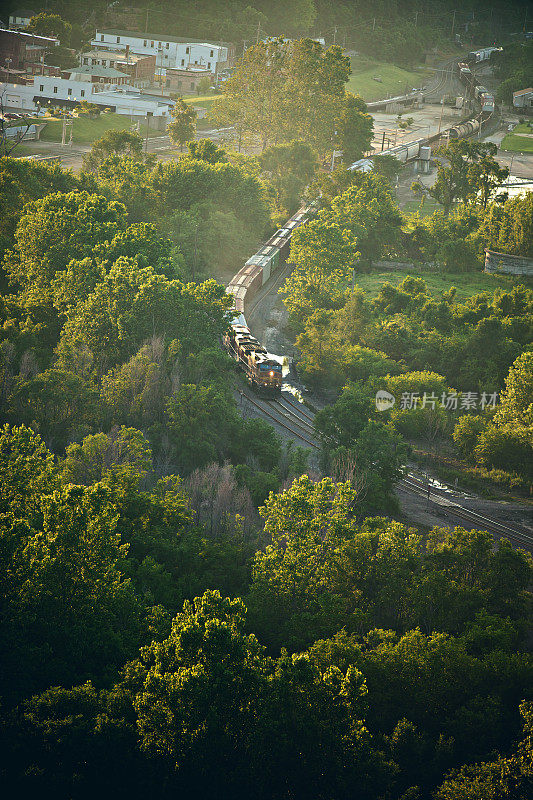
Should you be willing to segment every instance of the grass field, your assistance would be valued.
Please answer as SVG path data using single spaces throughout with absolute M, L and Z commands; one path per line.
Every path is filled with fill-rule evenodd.
M 416 71 L 408 71 L 394 65 L 357 57 L 352 59 L 352 74 L 349 79 L 347 88 L 351 91 L 359 94 L 368 102 L 405 93 L 405 89 L 410 92 L 413 88 L 422 86 L 427 75 L 423 69 Z M 381 82 L 374 80 L 375 77 L 380 78 Z
M 136 125 L 128 116 L 111 113 L 102 113 L 97 119 L 91 119 L 84 117 L 73 118 L 73 143 L 78 144 L 90 144 L 109 130 L 114 129 L 122 130 L 131 128 Z M 47 124 L 41 135 L 41 141 L 60 142 L 62 134 L 62 120 L 58 118 L 44 118 Z M 221 95 L 212 94 L 212 95 L 184 97 L 184 101 L 189 104 L 209 109 L 214 100 Z M 166 130 L 156 130 L 152 124 L 149 129 L 149 137 L 166 135 Z M 146 123 L 140 123 L 139 134 L 144 137 L 147 131 Z M 210 127 L 210 123 L 206 124 L 204 120 L 198 120 L 198 128 Z
M 73 143 L 78 144 L 90 144 L 111 129 L 130 129 L 136 124 L 127 116 L 110 113 L 102 113 L 97 119 L 90 119 L 86 117 L 73 118 Z M 63 123 L 61 119 L 51 118 L 45 118 L 47 124 L 41 135 L 41 140 L 55 142 L 61 141 Z M 149 136 L 157 136 L 164 135 L 165 131 L 156 130 L 151 126 L 149 130 Z M 140 136 L 146 136 L 146 124 L 140 124 Z
M 382 284 L 388 282 L 396 287 L 408 274 L 425 279 L 431 294 L 436 294 L 449 290 L 451 286 L 456 287 L 458 297 L 465 298 L 483 291 L 493 292 L 498 287 L 510 289 L 513 285 L 526 282 L 526 279 L 502 276 L 495 276 L 479 272 L 460 274 L 450 274 L 427 272 L 418 272 L 415 266 L 411 269 L 401 269 L 393 271 L 375 271 L 368 273 L 356 274 L 356 284 L 366 291 L 370 297 L 375 297 L 380 290 Z
M 533 127 L 531 127 L 526 123 L 521 123 L 514 128 L 512 132 L 508 133 L 504 138 L 501 144 L 501 149 L 512 152 L 533 153 Z

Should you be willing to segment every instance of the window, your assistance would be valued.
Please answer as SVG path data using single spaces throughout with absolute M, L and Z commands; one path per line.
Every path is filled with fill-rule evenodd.
M 100 39 L 103 43 L 104 39 L 104 35 L 101 35 Z
M 85 95 L 85 90 L 81 90 L 81 97 L 84 97 Z
M 70 88 L 68 88 L 68 92 L 67 92 L 69 96 L 72 95 L 72 89 Z
M 210 57 L 213 57 L 214 56 L 214 52 L 212 49 L 210 52 Z
M 169 49 L 169 44 L 167 41 L 166 45 L 166 49 Z
M 57 94 L 58 88 L 59 87 L 55 86 L 53 88 L 53 93 Z
M 104 66 L 104 68 L 107 64 L 106 60 L 102 60 L 102 66 Z
M 84 64 L 87 65 L 88 65 L 89 60 L 88 58 L 84 58 L 83 61 Z
M 186 54 L 189 54 L 190 52 L 190 47 L 186 47 Z
M 144 40 L 143 45 L 145 47 L 147 47 L 147 40 Z
M 183 59 L 181 59 L 181 66 L 184 66 L 185 64 L 185 60 Z
M 151 48 L 154 48 L 154 41 L 151 41 Z
M 211 69 L 211 62 L 208 62 L 208 69 Z
M 39 90 L 41 93 L 44 92 L 44 85 L 40 85 Z
M 120 38 L 121 37 L 117 36 L 116 41 L 118 43 L 120 43 Z

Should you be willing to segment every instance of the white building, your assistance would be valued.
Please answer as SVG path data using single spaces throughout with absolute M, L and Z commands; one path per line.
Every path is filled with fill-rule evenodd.
M 34 76 L 33 83 L 21 84 L 12 84 L 0 83 L 0 91 L 3 95 L 5 110 L 32 112 L 49 107 L 74 108 L 80 101 L 86 101 L 120 114 L 127 115 L 134 119 L 143 119 L 148 115 L 157 119 L 154 123 L 154 127 L 164 128 L 169 120 L 170 111 L 174 104 L 172 100 L 158 95 L 143 93 L 130 86 L 117 86 L 92 82 L 90 74 L 72 72 L 70 78 L 57 78 L 49 76 Z
M 31 17 L 35 16 L 38 12 L 32 11 L 24 8 L 20 8 L 12 11 L 9 17 L 9 27 L 12 29 L 24 29 L 28 27 Z
M 513 93 L 513 106 L 516 108 L 533 108 L 533 87 L 527 88 Z
M 234 55 L 234 49 L 231 44 L 221 42 L 207 43 L 179 37 L 145 34 L 129 31 L 110 29 L 96 30 L 96 34 L 91 43 L 91 48 L 112 51 L 123 51 L 127 49 L 133 53 L 145 55 L 156 55 L 156 74 L 166 74 L 166 68 L 176 68 L 201 67 L 215 73 L 230 66 Z

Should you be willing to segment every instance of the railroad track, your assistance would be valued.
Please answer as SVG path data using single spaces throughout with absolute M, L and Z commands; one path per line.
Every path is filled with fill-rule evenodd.
M 436 488 L 432 486 L 433 498 L 429 497 L 429 501 L 437 504 L 447 512 L 471 523 L 481 530 L 486 530 L 498 538 L 508 538 L 518 544 L 529 549 L 533 549 L 533 535 L 525 530 L 499 521 L 461 505 L 447 497 Z M 427 485 L 409 475 L 398 482 L 398 487 L 424 498 L 428 498 Z
M 289 432 L 297 439 L 314 449 L 319 451 L 320 447 L 317 442 L 310 438 L 314 433 L 314 427 L 302 417 L 299 417 L 295 411 L 291 411 L 282 403 L 278 401 L 267 401 L 262 402 L 255 396 L 245 390 L 241 390 L 242 396 L 255 408 L 261 412 L 261 414 Z
M 277 413 L 283 415 L 290 424 L 296 425 L 310 436 L 314 436 L 315 432 L 313 423 L 305 416 L 304 416 L 290 404 L 290 405 L 285 404 L 282 399 L 269 401 L 268 405 Z

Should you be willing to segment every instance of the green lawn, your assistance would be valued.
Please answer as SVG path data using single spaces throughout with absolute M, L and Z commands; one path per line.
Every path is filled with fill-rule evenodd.
M 527 283 L 527 279 L 502 276 L 489 275 L 481 272 L 460 274 L 453 274 L 426 272 L 417 272 L 416 267 L 392 271 L 373 271 L 369 273 L 356 274 L 356 283 L 368 293 L 370 297 L 375 297 L 378 293 L 382 284 L 388 282 L 396 287 L 408 274 L 423 278 L 426 282 L 430 293 L 435 294 L 448 290 L 452 286 L 456 287 L 458 297 L 465 298 L 483 291 L 493 291 L 499 287 L 510 289 L 514 285 L 520 283 Z
M 359 94 L 368 102 L 383 99 L 389 96 L 404 94 L 406 89 L 410 91 L 415 87 L 422 86 L 427 76 L 427 71 L 423 69 L 415 71 L 409 71 L 388 63 L 382 63 L 355 56 L 352 60 L 352 74 L 349 79 L 347 88 L 351 91 Z M 373 79 L 376 77 L 381 79 L 381 83 Z
M 424 196 L 424 201 L 421 205 L 420 199 L 417 199 L 406 201 L 400 204 L 402 211 L 408 214 L 418 213 L 422 217 L 430 215 L 437 211 L 442 211 L 442 206 L 432 198 Z
M 196 95 L 184 96 L 183 99 L 185 103 L 203 107 L 209 110 L 214 100 L 219 98 L 223 95 L 220 93 L 217 94 L 213 93 L 214 94 L 195 96 Z
M 129 129 L 136 125 L 128 116 L 120 115 L 113 113 L 102 113 L 97 119 L 91 119 L 84 117 L 73 118 L 73 143 L 78 144 L 90 144 L 111 129 Z M 55 142 L 61 141 L 63 123 L 61 119 L 53 118 L 44 118 L 47 124 L 41 135 L 41 140 Z M 150 125 L 149 136 L 157 136 L 164 135 L 166 131 L 157 130 Z M 146 124 L 140 123 L 140 136 L 146 136 Z
M 501 149 L 512 152 L 533 153 L 533 126 L 531 127 L 526 123 L 521 123 L 514 128 L 512 132 L 508 133 L 503 140 L 501 144 Z M 519 135 L 521 134 L 529 134 L 527 135 Z

